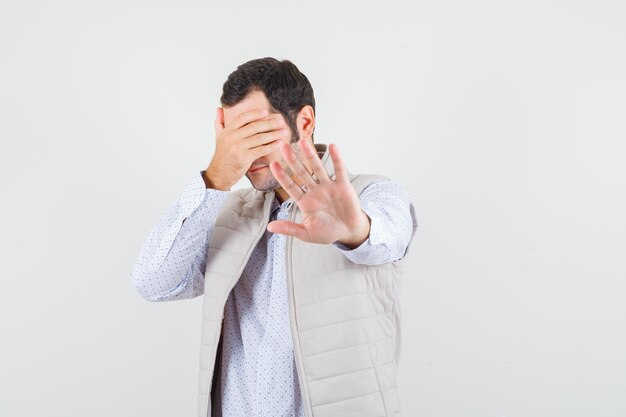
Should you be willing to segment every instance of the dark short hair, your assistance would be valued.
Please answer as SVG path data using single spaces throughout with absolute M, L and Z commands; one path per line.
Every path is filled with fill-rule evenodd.
M 297 141 L 299 137 L 296 122 L 296 117 L 299 111 L 306 105 L 310 105 L 315 113 L 315 100 L 312 87 L 306 76 L 289 60 L 280 61 L 270 56 L 249 61 L 238 66 L 236 70 L 229 75 L 223 86 L 223 92 L 220 100 L 222 106 L 228 107 L 233 106 L 243 100 L 251 91 L 258 90 L 263 92 L 272 106 L 271 112 L 280 112 L 285 118 L 292 131 L 292 141 Z

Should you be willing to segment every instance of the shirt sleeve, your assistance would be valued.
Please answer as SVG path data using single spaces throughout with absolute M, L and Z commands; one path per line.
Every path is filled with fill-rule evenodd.
M 203 171 L 199 173 L 195 175 L 182 194 L 162 216 L 150 232 L 132 269 L 131 282 L 139 293 L 148 301 L 167 301 L 193 298 L 202 294 L 204 290 L 204 276 L 208 246 L 218 214 L 230 192 L 207 189 L 202 177 Z
M 343 253 L 347 258 L 357 264 L 375 265 L 399 260 L 403 258 L 413 237 L 417 225 L 414 208 L 409 197 L 398 183 L 386 179 L 369 184 L 361 193 L 359 197 L 362 210 L 368 215 L 371 221 L 370 232 L 368 239 L 356 248 L 352 249 L 338 242 L 331 244 Z

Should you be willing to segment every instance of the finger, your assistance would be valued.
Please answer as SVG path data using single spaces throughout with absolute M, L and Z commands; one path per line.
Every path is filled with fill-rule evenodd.
M 273 140 L 275 141 L 249 149 L 250 155 L 250 164 L 255 160 L 267 155 L 273 152 L 280 146 L 281 142 L 280 140 Z
M 313 145 L 309 140 L 303 138 L 299 141 L 299 145 L 313 172 L 319 183 L 326 182 L 330 181 L 328 174 L 323 166 L 319 157 L 316 150 Z
M 289 136 L 289 131 L 286 127 L 278 130 L 269 132 L 261 133 L 255 135 L 248 138 L 243 139 L 246 148 L 251 149 L 271 142 L 285 137 Z
M 286 123 L 280 114 L 279 116 L 275 116 L 251 122 L 242 127 L 238 129 L 237 136 L 242 139 L 245 138 L 250 137 L 258 133 L 268 132 L 276 130 L 283 128 L 286 128 Z
M 240 114 L 229 124 L 229 128 L 233 130 L 238 129 L 243 126 L 250 122 L 264 117 L 268 115 L 269 111 L 266 109 L 254 109 Z
M 283 157 L 290 167 L 294 174 L 300 181 L 305 186 L 309 189 L 317 185 L 317 184 L 312 177 L 310 172 L 306 169 L 302 162 L 298 159 L 295 153 L 289 144 L 284 143 L 280 148 Z
M 216 116 L 214 124 L 216 133 L 216 135 L 220 134 L 224 129 L 224 123 L 223 108 L 221 107 L 217 107 L 216 112 Z
M 335 174 L 335 178 L 337 182 L 349 182 L 347 171 L 341 155 L 338 148 L 335 144 L 330 144 L 329 149 L 330 155 L 333 163 Z
M 272 173 L 283 189 L 297 202 L 301 199 L 305 192 L 300 187 L 283 169 L 278 162 L 272 161 L 270 164 L 270 169 Z
M 308 234 L 304 226 L 300 224 L 289 221 L 279 220 L 269 222 L 267 228 L 269 232 L 282 234 L 294 237 L 304 241 L 308 241 Z

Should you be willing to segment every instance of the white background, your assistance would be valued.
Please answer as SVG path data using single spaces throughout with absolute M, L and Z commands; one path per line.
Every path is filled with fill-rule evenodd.
M 415 203 L 419 226 L 409 257 L 403 289 L 404 337 L 399 384 L 406 417 L 622 417 L 626 415 L 626 144 L 626 4 L 622 1 L 332 1 L 324 2 L 76 1 L 0 1 L 0 252 L 0 417 L 42 416 L 149 417 L 195 416 L 202 298 L 170 303 L 148 303 L 131 286 L 129 272 L 149 231 L 196 173 L 208 165 L 214 146 L 213 120 L 224 80 L 237 65 L 266 55 L 291 60 L 311 79 L 317 100 L 316 142 L 338 143 L 352 172 L 384 173 L 404 185 Z

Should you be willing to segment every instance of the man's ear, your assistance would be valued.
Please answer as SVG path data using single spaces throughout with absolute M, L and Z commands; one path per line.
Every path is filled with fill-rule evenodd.
M 305 105 L 299 112 L 296 120 L 296 124 L 299 134 L 301 138 L 309 138 L 312 136 L 315 125 L 315 116 L 313 108 L 309 105 Z

